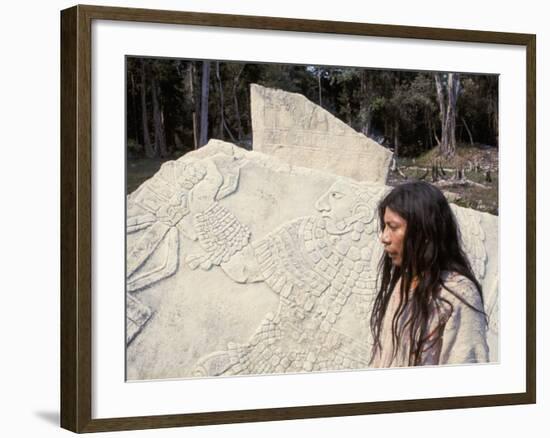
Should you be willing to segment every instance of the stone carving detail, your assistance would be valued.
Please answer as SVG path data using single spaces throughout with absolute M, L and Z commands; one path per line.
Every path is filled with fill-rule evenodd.
M 223 262 L 228 262 L 233 255 L 244 248 L 248 243 L 250 232 L 248 228 L 240 223 L 236 217 L 229 211 L 218 203 L 214 203 L 204 212 L 195 214 L 195 226 L 202 248 L 206 251 L 206 255 L 190 256 L 187 258 L 187 262 L 193 270 L 199 266 L 203 269 L 207 270 L 213 266 L 218 266 Z
M 192 240 L 198 239 L 195 230 L 191 227 L 176 227 L 190 212 L 190 198 L 197 183 L 212 184 L 207 175 L 208 169 L 215 168 L 218 186 L 215 195 L 215 200 L 222 199 L 235 191 L 238 185 L 240 167 L 230 164 L 238 157 L 221 153 L 205 163 L 195 159 L 165 162 L 155 175 L 127 197 L 128 218 L 127 223 L 127 235 L 140 234 L 139 238 L 128 245 L 126 266 L 127 292 L 134 292 L 149 286 L 174 274 L 179 266 L 179 253 L 180 231 Z M 212 261 L 208 258 L 196 260 L 200 264 L 219 264 L 218 258 L 226 259 L 234 253 L 234 249 L 226 247 L 218 247 L 212 257 Z M 127 342 L 131 342 L 149 318 L 132 319 L 129 313 L 131 331 L 134 335 L 128 337 Z M 205 236 L 205 228 L 209 225 L 201 222 L 200 214 L 195 218 L 199 237 Z M 137 299 L 127 294 L 130 303 L 134 306 L 143 306 Z M 211 250 L 216 240 L 207 242 L 201 237 L 201 242 Z M 245 231 L 243 235 L 233 236 L 242 240 L 249 238 Z M 134 325 L 140 326 L 134 329 Z
M 489 262 L 489 250 L 497 252 L 497 248 L 487 241 L 487 238 L 482 221 L 484 218 L 492 224 L 488 228 L 493 230 L 496 233 L 498 229 L 498 222 L 495 217 L 486 213 L 481 213 L 474 210 L 459 207 L 451 203 L 451 207 L 460 226 L 465 232 L 461 233 L 463 247 L 471 264 L 473 270 L 476 277 L 483 285 L 485 308 L 488 317 L 490 332 L 493 338 L 497 339 L 499 328 L 499 320 L 498 277 L 496 272 L 498 269 L 494 267 L 495 272 L 487 276 L 487 269 Z M 497 344 L 491 346 L 494 354 L 496 355 Z M 496 254 L 494 257 L 494 265 L 497 265 Z
M 390 151 L 364 135 L 357 132 L 322 108 L 311 102 L 302 95 L 263 87 L 252 83 L 251 88 L 251 108 L 253 132 L 253 150 L 274 156 L 293 165 L 313 168 L 352 178 L 359 181 L 367 181 L 385 183 L 392 155 Z
M 139 332 L 152 315 L 151 309 L 141 303 L 131 295 L 127 293 L 126 298 L 127 307 L 126 308 L 127 315 L 126 320 L 126 341 L 128 345 Z
M 380 184 L 361 182 L 308 169 L 288 166 L 271 157 L 243 150 L 212 140 L 208 145 L 166 166 L 128 198 L 128 272 L 129 309 L 128 338 L 131 374 L 150 379 L 152 373 L 143 370 L 165 362 L 170 374 L 154 374 L 158 377 L 205 376 L 297 372 L 366 368 L 371 352 L 370 314 L 376 291 L 377 265 L 383 250 L 378 240 L 379 227 L 376 206 L 389 187 Z M 191 319 L 199 317 L 190 306 L 172 316 L 169 310 L 157 313 L 166 287 L 177 302 L 179 294 L 204 294 L 203 287 L 217 288 L 220 301 L 231 284 L 240 284 L 242 289 L 275 296 L 278 302 L 250 331 L 232 336 L 234 321 L 251 317 L 234 309 L 220 307 L 217 318 L 227 322 L 206 322 L 203 328 L 224 335 L 207 350 L 186 345 L 181 352 L 168 349 L 163 358 L 158 347 L 166 341 L 149 335 L 156 329 L 149 327 L 193 326 Z M 491 255 L 497 238 L 484 230 L 496 226 L 496 217 L 452 206 L 461 227 L 466 250 L 486 292 L 486 304 L 492 302 L 491 313 L 497 311 L 496 255 Z M 216 278 L 216 282 L 203 286 L 205 280 L 196 280 L 192 289 L 185 287 L 187 277 Z M 292 199 L 270 195 L 268 190 L 273 190 Z M 146 301 L 145 305 L 136 300 L 138 291 Z M 273 220 L 273 216 L 284 213 L 284 220 Z M 171 286 L 164 285 L 172 277 Z
M 386 189 L 379 186 L 371 187 L 337 181 L 318 201 L 317 209 L 327 212 L 327 216 L 301 218 L 282 226 L 258 242 L 252 244 L 254 257 L 263 280 L 281 297 L 277 314 L 269 314 L 246 344 L 229 343 L 227 351 L 216 352 L 201 359 L 194 370 L 194 375 L 252 374 L 365 368 L 370 358 L 371 338 L 355 339 L 337 331 L 333 326 L 352 295 L 369 310 L 376 291 L 376 278 L 372 276 L 371 263 L 379 224 L 374 216 L 377 201 Z M 342 207 L 355 213 L 348 217 L 337 217 Z M 349 198 L 341 203 L 334 200 L 335 195 Z M 361 321 L 367 326 L 368 319 Z
M 190 189 L 205 176 L 205 170 L 200 164 L 190 163 L 166 162 L 157 173 L 127 198 L 128 217 L 127 222 L 127 235 L 146 230 L 137 241 L 127 249 L 127 286 L 128 292 L 138 290 L 173 274 L 177 268 L 177 248 L 179 237 L 175 227 L 183 217 L 189 214 L 188 198 Z M 149 258 L 160 247 L 164 248 L 167 253 L 165 258 L 167 262 L 145 269 L 143 267 Z
M 461 233 L 463 246 L 466 250 L 473 270 L 477 278 L 484 278 L 487 259 L 487 252 L 485 242 L 485 234 L 481 225 L 481 221 L 480 214 L 473 210 L 463 209 L 451 203 L 451 207 L 456 218 L 462 229 L 469 230 L 465 233 Z
M 221 154 L 213 157 L 206 163 L 195 160 L 175 161 L 164 163 L 158 173 L 128 196 L 127 203 L 128 209 L 127 234 L 132 234 L 138 231 L 147 230 L 141 238 L 128 249 L 127 272 L 128 290 L 134 291 L 149 285 L 173 274 L 177 268 L 177 261 L 173 263 L 177 255 L 179 236 L 176 227 L 190 212 L 190 197 L 198 183 L 202 181 L 204 186 L 217 184 L 214 196 L 216 200 L 222 199 L 237 190 L 240 166 L 229 166 L 236 157 Z M 164 246 L 168 252 L 164 266 L 157 266 L 143 272 L 142 266 L 160 246 Z M 201 221 L 200 213 L 195 219 L 199 230 L 209 226 Z M 179 229 L 185 232 L 192 232 L 187 237 L 196 240 L 195 231 L 188 227 Z M 216 168 L 216 181 L 211 181 L 206 171 Z

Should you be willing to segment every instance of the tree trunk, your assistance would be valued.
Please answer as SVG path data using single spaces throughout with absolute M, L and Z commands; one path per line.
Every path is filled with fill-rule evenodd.
M 155 156 L 167 157 L 168 155 L 164 125 L 164 118 L 162 109 L 159 100 L 159 87 L 158 82 L 155 77 L 153 74 L 151 83 L 153 107 L 153 116 L 155 139 Z
M 200 121 L 200 136 L 199 147 L 200 147 L 206 144 L 208 140 L 208 111 L 209 89 L 210 65 L 210 61 L 203 61 L 202 72 L 201 98 Z
M 224 103 L 223 88 L 221 82 L 220 71 L 219 66 L 219 62 L 215 62 L 215 71 L 216 81 L 215 83 L 217 87 L 219 99 L 219 113 L 218 111 L 219 122 L 217 132 L 217 134 L 213 134 L 219 139 L 224 140 Z
M 474 144 L 474 142 L 472 134 L 468 126 L 464 117 L 461 118 L 461 119 L 466 130 L 468 134 L 471 146 L 475 145 Z
M 433 124 L 430 115 L 427 111 L 424 111 L 424 126 L 426 127 L 425 132 L 425 148 L 427 148 L 431 150 L 433 148 L 432 127 Z
M 250 133 L 251 139 L 253 139 L 252 124 L 252 118 L 250 104 L 245 107 L 246 114 L 245 112 L 245 118 L 247 125 L 246 132 Z M 244 87 L 245 102 L 251 102 L 250 98 L 249 87 Z M 246 146 L 251 149 L 249 150 L 252 150 L 252 143 Z
M 182 90 L 182 101 L 186 101 L 189 95 L 191 103 L 191 108 L 195 108 L 196 104 L 195 105 L 196 100 L 195 93 L 193 61 L 186 61 L 180 60 L 177 64 L 177 70 L 181 80 Z M 195 123 L 195 112 L 191 110 L 191 118 L 194 149 L 197 149 L 197 141 Z M 174 138 L 174 142 L 177 149 L 185 150 L 186 148 L 185 144 L 179 134 L 175 131 Z M 180 132 L 185 136 L 186 127 L 188 120 L 188 112 L 185 111 L 182 118 L 180 128 Z
M 224 131 L 226 131 L 234 144 L 236 141 L 229 127 L 226 122 L 224 112 L 224 93 L 223 86 L 220 73 L 219 63 L 217 60 L 216 65 L 216 75 L 218 83 L 220 99 L 220 137 L 223 141 Z
M 131 73 L 130 77 L 131 81 L 131 95 L 132 115 L 134 131 L 134 137 L 137 145 L 139 143 L 139 119 L 137 107 L 136 102 L 136 84 L 135 80 L 134 73 Z
M 318 70 L 318 88 L 319 102 L 319 106 L 322 107 L 322 85 L 321 80 L 322 70 L 320 67 Z
M 199 130 L 198 126 L 197 117 L 197 113 L 193 111 L 192 116 L 192 126 L 193 130 L 194 146 L 194 150 L 198 149 L 199 145 L 199 135 L 198 130 Z
M 147 73 L 146 62 L 143 58 L 141 61 L 141 95 L 142 117 L 144 144 L 145 154 L 150 158 L 155 157 L 155 152 L 151 142 L 148 124 L 148 120 L 146 100 L 146 93 L 147 81 L 146 82 Z
M 370 102 L 372 98 L 372 83 L 371 79 L 366 71 L 363 71 L 360 76 L 360 112 L 359 110 L 360 118 L 360 131 L 366 136 L 370 135 L 372 116 L 372 111 L 371 107 Z
M 496 98 L 491 94 L 490 98 L 491 102 L 490 106 L 491 106 L 490 116 L 491 126 L 491 130 L 493 134 L 493 141 L 494 145 L 498 147 L 499 137 L 499 133 L 498 110 L 498 98 Z
M 441 143 L 441 142 L 438 136 L 435 128 L 435 124 L 432 123 L 431 125 L 432 127 L 432 131 L 433 137 L 436 141 L 437 146 L 440 147 Z
M 395 119 L 394 123 L 393 136 L 394 152 L 394 156 L 397 157 L 399 156 L 399 145 L 400 147 L 399 140 L 399 121 Z
M 237 129 L 238 140 L 240 141 L 243 139 L 244 135 L 238 101 L 237 94 L 237 90 L 241 74 L 242 74 L 246 65 L 247 64 L 243 64 L 237 75 L 235 77 L 233 81 L 233 90 L 232 88 L 233 99 Z
M 449 73 L 449 82 L 447 90 L 448 97 L 447 100 L 448 104 L 447 108 L 448 136 L 448 143 L 447 156 L 454 156 L 456 152 L 456 129 L 457 107 L 457 101 L 459 90 L 459 78 L 458 74 Z
M 198 94 L 198 90 L 199 88 L 197 83 L 198 81 L 197 74 L 196 61 L 191 61 L 189 64 L 189 83 L 190 92 L 192 100 L 192 107 L 195 109 L 192 113 L 193 139 L 194 149 L 197 149 L 199 146 L 199 128 L 197 118 L 200 113 L 200 97 Z
M 437 73 L 434 75 L 440 113 L 441 132 L 440 149 L 440 154 L 448 158 L 453 157 L 456 152 L 456 116 L 457 100 L 459 92 L 459 75 L 454 73 L 444 74 Z
M 390 137 L 392 133 L 390 129 L 390 125 L 388 119 L 388 117 L 384 117 L 384 138 L 388 140 L 389 141 L 391 141 L 391 137 Z

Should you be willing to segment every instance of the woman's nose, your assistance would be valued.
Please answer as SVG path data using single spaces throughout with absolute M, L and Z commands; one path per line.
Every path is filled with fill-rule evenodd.
M 381 243 L 385 244 L 389 244 L 389 237 L 387 232 L 386 234 L 386 229 L 385 229 L 381 232 L 380 237 L 380 239 Z

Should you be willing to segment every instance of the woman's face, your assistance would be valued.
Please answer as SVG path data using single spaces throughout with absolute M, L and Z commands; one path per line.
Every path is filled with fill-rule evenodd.
M 403 259 L 403 254 L 404 240 L 406 232 L 407 224 L 406 220 L 390 208 L 386 207 L 384 214 L 384 224 L 382 233 L 380 237 L 380 241 L 384 246 L 385 251 L 391 259 L 393 264 L 396 266 L 401 266 Z

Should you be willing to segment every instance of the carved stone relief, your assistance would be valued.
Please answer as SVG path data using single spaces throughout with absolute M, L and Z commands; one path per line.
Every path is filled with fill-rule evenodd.
M 127 373 L 129 380 L 180 377 L 299 372 L 366 368 L 371 354 L 370 311 L 376 291 L 377 264 L 383 250 L 378 241 L 378 222 L 376 206 L 389 187 L 369 182 L 360 182 L 316 170 L 291 166 L 266 155 L 242 150 L 227 143 L 212 140 L 208 145 L 173 162 L 166 163 L 157 174 L 128 197 L 127 235 L 128 239 L 127 287 L 128 301 Z M 498 336 L 497 217 L 453 206 L 462 231 L 465 246 L 484 291 L 493 333 L 491 352 L 495 361 Z
M 390 151 L 364 135 L 357 132 L 322 108 L 301 95 L 251 84 L 251 108 L 253 132 L 253 149 L 276 157 L 290 164 L 322 170 L 338 175 L 349 177 L 359 181 L 367 181 L 385 183 L 392 155 Z

